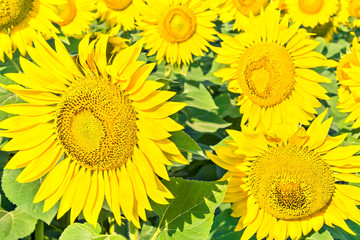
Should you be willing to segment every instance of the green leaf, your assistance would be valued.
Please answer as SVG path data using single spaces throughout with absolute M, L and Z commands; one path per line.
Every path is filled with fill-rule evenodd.
M 37 224 L 37 219 L 24 212 L 19 209 L 21 208 L 16 208 L 14 211 L 10 212 L 5 211 L 0 208 L 0 239 L 5 240 L 17 240 L 27 236 L 33 232 L 35 228 L 36 222 Z
M 346 222 L 349 227 L 356 235 L 353 235 L 347 232 L 341 228 L 337 226 L 333 227 L 328 227 L 330 226 L 325 225 L 325 228 L 329 231 L 331 235 L 334 239 L 349 240 L 359 240 L 360 232 L 360 226 L 355 223 L 349 220 L 346 220 Z
M 322 229 L 318 232 L 316 232 L 310 236 L 306 237 L 306 240 L 332 240 L 333 238 L 329 232 L 326 230 Z
M 169 200 L 169 205 L 152 204 L 153 210 L 160 216 L 159 225 L 155 237 L 157 234 L 157 239 L 163 240 L 168 239 L 177 239 L 188 240 L 195 239 L 197 240 L 206 239 L 210 231 L 214 216 L 215 209 L 219 206 L 223 199 L 226 190 L 227 182 L 207 182 L 188 180 L 177 178 L 171 178 L 171 182 L 163 181 L 163 183 L 170 191 L 174 195 L 174 199 Z
M 49 225 L 56 214 L 58 209 L 58 204 L 45 213 L 42 212 L 43 208 L 43 201 L 39 203 L 33 203 L 33 200 L 39 188 L 41 183 L 41 179 L 28 183 L 20 183 L 16 181 L 17 176 L 21 173 L 22 169 L 11 170 L 6 168 L 3 173 L 2 180 L 2 188 L 6 196 L 11 202 L 15 204 L 28 214 L 34 217 L 42 220 Z
M 143 240 L 150 240 L 155 233 L 156 232 L 156 228 L 151 225 L 147 223 L 144 223 L 142 226 L 140 233 L 140 239 Z
M 230 98 L 230 96 L 228 93 L 224 93 L 217 96 L 216 96 L 214 100 L 216 105 L 218 106 L 218 110 L 215 111 L 215 112 L 218 116 L 223 117 L 229 116 L 233 118 L 235 118 L 240 117 L 240 113 L 238 108 L 235 105 Z
M 206 110 L 211 110 L 219 108 L 216 106 L 211 94 L 209 92 L 205 86 L 201 83 L 193 81 L 186 81 L 184 84 L 184 90 L 183 94 L 174 96 L 174 101 L 179 102 L 183 102 L 187 103 L 188 106 Z
M 186 112 L 189 117 L 189 119 L 186 123 L 188 126 L 195 130 L 199 132 L 208 132 L 213 133 L 217 131 L 217 130 L 221 128 L 225 128 L 231 125 L 232 124 L 225 121 L 214 113 L 194 108 L 188 108 L 187 107 Z
M 184 151 L 192 153 L 199 155 L 204 156 L 204 155 L 201 149 L 197 143 L 187 134 L 183 131 L 176 131 L 178 132 L 174 132 L 170 133 L 173 135 L 168 139 L 175 143 L 178 148 L 182 151 Z
M 120 235 L 102 235 L 100 234 L 101 230 L 101 228 L 99 224 L 97 224 L 96 228 L 92 225 L 88 223 L 80 224 L 81 223 L 76 223 L 67 227 L 61 235 L 59 239 L 60 240 L 72 240 L 76 239 L 77 240 L 126 240 L 126 238 Z
M 13 222 L 13 217 L 12 219 L 11 213 L 8 212 L 4 210 L 0 207 L 0 239 L 2 239 L 6 238 L 9 234 L 11 230 Z
M 218 215 L 215 217 L 214 222 L 212 226 L 210 234 L 208 239 L 215 240 L 227 239 L 228 240 L 237 240 L 241 238 L 242 232 L 236 232 L 234 231 L 235 227 L 237 224 L 239 219 L 235 218 L 230 215 L 232 211 L 231 209 L 226 209 L 226 210 L 222 212 Z

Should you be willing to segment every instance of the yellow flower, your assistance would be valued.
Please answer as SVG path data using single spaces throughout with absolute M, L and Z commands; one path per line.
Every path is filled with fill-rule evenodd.
M 349 15 L 350 17 L 354 17 L 355 19 L 353 23 L 353 26 L 358 27 L 360 27 L 360 1 L 358 0 L 350 0 L 349 5 L 348 12 L 349 10 Z
M 66 3 L 58 5 L 56 5 L 56 14 L 62 19 L 59 21 L 55 21 L 61 28 L 61 29 L 66 35 L 81 38 L 85 32 L 87 32 L 90 28 L 91 22 L 95 19 L 95 13 L 91 12 L 96 9 L 96 2 L 93 0 L 66 0 Z
M 287 8 L 287 11 L 292 19 L 296 22 L 300 22 L 303 26 L 308 27 L 314 27 L 318 24 L 324 24 L 329 22 L 331 16 L 335 15 L 339 10 L 339 0 L 285 0 L 285 4 Z
M 97 0 L 97 17 L 100 17 L 100 21 L 105 21 L 108 26 L 112 27 L 116 25 L 120 25 L 126 32 L 130 30 L 135 29 L 135 21 L 139 16 L 139 7 L 143 0 Z
M 327 136 L 332 122 L 331 118 L 323 122 L 326 110 L 314 120 L 307 130 L 303 128 L 291 130 L 280 127 L 270 135 L 244 128 L 242 132 L 231 130 L 227 130 L 233 140 L 227 141 L 228 146 L 219 146 L 215 148 L 216 155 L 208 153 L 209 158 L 223 168 L 228 170 L 222 179 L 229 179 L 228 186 L 224 201 L 232 203 L 232 216 L 240 218 L 234 231 L 238 231 L 245 228 L 241 240 L 247 240 L 256 233 L 258 239 L 266 238 L 271 239 L 284 240 L 288 238 L 299 239 L 302 235 L 306 236 L 312 229 L 316 232 L 325 224 L 331 227 L 338 226 L 350 233 L 354 234 L 344 220 L 349 219 L 360 224 L 360 211 L 357 207 L 360 203 L 360 189 L 352 185 L 344 184 L 343 181 L 356 183 L 360 182 L 360 176 L 355 173 L 360 171 L 359 164 L 360 156 L 352 156 L 360 150 L 359 145 L 339 146 L 348 134 L 343 134 L 335 137 Z
M 208 9 L 208 5 L 206 1 L 198 0 L 167 0 L 163 1 L 159 0 L 146 0 L 147 5 L 141 11 L 142 16 L 137 28 L 143 32 L 139 34 L 144 36 L 145 48 L 150 50 L 148 55 L 153 55 L 156 53 L 156 60 L 160 63 L 164 57 L 168 63 L 180 65 L 182 63 L 188 64 L 192 61 L 192 55 L 199 56 L 204 56 L 204 51 L 208 52 L 207 47 L 210 47 L 209 41 L 214 41 L 216 32 L 214 22 L 217 16 L 215 12 Z
M 241 94 L 238 100 L 238 105 L 242 105 L 239 112 L 243 113 L 242 124 L 248 123 L 251 128 L 260 127 L 266 129 L 274 125 L 287 123 L 298 124 L 309 124 L 309 120 L 315 117 L 315 109 L 322 105 L 316 98 L 328 99 L 325 89 L 318 84 L 318 82 L 330 82 L 330 80 L 310 69 L 315 67 L 328 65 L 327 59 L 322 54 L 312 51 L 320 43 L 307 37 L 312 34 L 306 32 L 305 29 L 299 29 L 299 24 L 296 23 L 288 27 L 289 18 L 286 14 L 279 24 L 281 12 L 269 7 L 256 18 L 251 17 L 245 23 L 245 33 L 232 37 L 224 35 L 219 35 L 224 41 L 220 48 L 214 49 L 218 54 L 217 61 L 231 66 L 218 70 L 215 75 L 229 81 L 228 90 Z
M 11 60 L 13 51 L 18 49 L 22 55 L 26 55 L 26 46 L 32 44 L 37 31 L 51 36 L 51 32 L 57 32 L 56 28 L 52 24 L 49 20 L 56 20 L 57 16 L 53 12 L 50 4 L 57 4 L 56 0 L 52 1 L 42 0 L 9 0 L 5 1 L 0 1 L 0 60 L 4 62 L 4 54 L 6 54 Z
M 360 45 L 356 37 L 353 39 L 351 51 L 343 56 L 339 62 L 337 69 L 337 79 L 340 84 L 338 91 L 339 100 L 338 101 L 338 106 L 341 112 L 349 112 L 349 115 L 345 121 L 346 123 L 350 122 L 355 121 L 352 127 L 356 128 L 360 127 L 360 113 L 359 111 L 360 105 Z
M 45 200 L 44 211 L 50 210 L 61 198 L 58 217 L 71 209 L 70 217 L 72 223 L 81 211 L 88 222 L 95 225 L 105 197 L 107 202 L 114 214 L 116 221 L 121 224 L 121 210 L 129 221 L 140 227 L 139 218 L 146 220 L 145 209 L 151 210 L 148 197 L 159 204 L 168 204 L 166 198 L 173 197 L 156 176 L 169 180 L 165 165 L 171 165 L 170 160 L 186 164 L 187 162 L 173 142 L 168 139 L 170 131 L 177 131 L 183 128 L 168 116 L 184 108 L 184 103 L 167 102 L 176 93 L 158 90 L 164 84 L 153 81 L 145 81 L 156 64 L 145 64 L 137 60 L 142 48 L 141 41 L 125 49 L 115 56 L 110 66 L 106 58 L 107 34 L 89 43 L 90 33 L 79 43 L 79 59 L 75 62 L 70 56 L 59 39 L 55 39 L 56 51 L 50 48 L 42 37 L 35 44 L 35 48 L 27 50 L 34 63 L 24 58 L 19 59 L 24 73 L 11 73 L 6 75 L 20 85 L 2 86 L 15 93 L 28 103 L 1 106 L 0 110 L 18 115 L 0 122 L 1 135 L 12 138 L 3 148 L 4 151 L 18 151 L 6 166 L 9 170 L 25 167 L 17 179 L 21 183 L 33 181 L 47 174 L 35 197 L 34 202 Z
M 232 0 L 226 1 L 228 0 L 219 1 L 218 14 L 219 12 L 219 20 L 225 23 L 230 21 L 235 20 L 233 27 L 234 30 L 244 30 L 244 21 L 246 21 L 250 14 L 250 13 L 256 16 L 260 14 L 261 9 L 264 9 L 269 4 L 269 0 Z

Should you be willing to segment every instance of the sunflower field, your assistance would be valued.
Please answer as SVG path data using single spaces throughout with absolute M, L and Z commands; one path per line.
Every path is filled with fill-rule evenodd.
M 360 240 L 360 0 L 0 0 L 0 240 L 256 240 Z

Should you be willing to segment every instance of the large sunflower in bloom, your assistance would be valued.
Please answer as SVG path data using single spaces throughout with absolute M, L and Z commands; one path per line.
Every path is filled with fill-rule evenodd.
M 135 29 L 135 21 L 139 16 L 139 5 L 145 0 L 97 0 L 97 16 L 100 17 L 100 21 L 105 21 L 107 25 L 112 26 L 118 25 L 122 27 L 126 32 L 130 30 Z
M 286 14 L 280 23 L 280 12 L 269 7 L 258 17 L 250 17 L 245 23 L 244 33 L 232 37 L 224 35 L 219 35 L 223 40 L 221 47 L 213 50 L 218 53 L 217 61 L 231 66 L 220 69 L 215 75 L 229 81 L 228 90 L 241 94 L 238 100 L 238 105 L 241 105 L 240 112 L 244 114 L 242 118 L 242 124 L 248 123 L 250 127 L 261 127 L 266 129 L 276 124 L 293 123 L 309 124 L 309 120 L 315 117 L 315 109 L 322 105 L 316 98 L 327 99 L 326 90 L 317 83 L 331 81 L 310 69 L 316 67 L 330 64 L 322 54 L 312 51 L 320 43 L 308 38 L 310 34 L 303 29 L 299 29 L 299 23 L 288 26 L 289 18 Z
M 145 81 L 155 64 L 145 64 L 136 60 L 141 51 L 142 44 L 138 43 L 121 51 L 114 59 L 111 65 L 107 64 L 106 53 L 108 36 L 104 35 L 97 41 L 89 42 L 89 34 L 79 44 L 79 58 L 77 62 L 72 59 L 60 41 L 56 40 L 56 51 L 49 47 L 44 39 L 35 42 L 35 48 L 29 48 L 28 53 L 35 63 L 23 58 L 19 60 L 24 73 L 14 73 L 6 75 L 20 85 L 3 86 L 28 102 L 3 106 L 0 110 L 17 115 L 1 122 L 0 128 L 7 129 L 1 131 L 0 135 L 12 138 L 3 148 L 4 151 L 18 151 L 5 167 L 9 169 L 24 168 L 16 180 L 22 183 L 33 181 L 47 174 L 35 197 L 34 202 L 44 201 L 44 211 L 48 210 L 60 200 L 58 218 L 70 209 L 71 223 L 82 212 L 88 222 L 95 225 L 105 197 L 107 202 L 114 214 L 116 221 L 121 224 L 121 210 L 129 221 L 140 227 L 139 218 L 146 219 L 145 209 L 151 210 L 148 197 L 159 204 L 167 204 L 166 198 L 173 198 L 172 194 L 165 188 L 156 175 L 169 180 L 165 165 L 172 165 L 169 160 L 187 164 L 187 162 L 173 143 L 167 138 L 171 136 L 168 132 L 179 130 L 183 128 L 168 116 L 183 108 L 185 104 L 166 101 L 176 93 L 158 90 L 164 84 L 153 81 Z
M 288 238 L 297 239 L 308 234 L 312 230 L 319 231 L 324 224 L 331 227 L 338 226 L 350 233 L 354 234 L 345 222 L 346 218 L 360 224 L 360 211 L 357 207 L 360 203 L 360 188 L 346 184 L 342 181 L 360 183 L 360 176 L 355 173 L 360 171 L 359 164 L 360 156 L 352 156 L 360 150 L 360 146 L 339 146 L 344 140 L 347 134 L 343 134 L 335 137 L 328 136 L 332 118 L 322 122 L 326 112 L 322 112 L 312 123 L 306 131 L 303 127 L 291 130 L 281 127 L 271 134 L 250 130 L 245 127 L 242 132 L 231 130 L 227 130 L 233 140 L 227 141 L 228 146 L 215 147 L 216 155 L 208 153 L 210 159 L 228 171 L 222 179 L 229 179 L 228 186 L 224 201 L 232 203 L 232 216 L 240 218 L 234 231 L 238 231 L 245 228 L 241 240 L 247 240 L 256 233 L 258 239 L 266 238 L 271 239 L 284 240 Z
M 147 5 L 142 8 L 141 13 L 142 17 L 138 24 L 138 29 L 143 32 L 139 34 L 144 36 L 145 48 L 150 50 L 148 55 L 153 55 L 156 53 L 156 60 L 161 62 L 164 57 L 168 63 L 175 64 L 176 62 L 179 66 L 182 62 L 188 64 L 192 61 L 192 55 L 199 56 L 204 56 L 204 51 L 208 52 L 208 47 L 210 47 L 209 41 L 213 41 L 217 38 L 213 35 L 216 35 L 215 24 L 211 21 L 215 21 L 217 16 L 215 12 L 208 9 L 209 7 L 206 1 L 198 0 L 146 0 Z
M 330 22 L 330 17 L 337 13 L 340 7 L 339 4 L 339 0 L 285 0 L 285 4 L 288 12 L 291 18 L 296 22 L 300 22 L 303 26 L 308 27 L 314 27 L 319 24 L 324 24 Z
M 57 4 L 56 0 L 52 1 L 44 0 L 7 0 L 5 1 L 0 1 L 0 60 L 4 62 L 4 54 L 6 54 L 11 60 L 13 51 L 18 49 L 22 55 L 26 55 L 26 46 L 31 44 L 33 41 L 37 31 L 38 31 L 44 34 L 50 35 L 52 31 L 55 32 L 57 31 L 50 21 L 51 20 L 56 20 L 57 16 L 53 12 L 50 4 Z
M 353 39 L 351 51 L 343 56 L 339 62 L 337 69 L 337 79 L 340 84 L 338 91 L 339 100 L 338 101 L 338 106 L 341 112 L 346 112 L 350 113 L 345 122 L 350 122 L 354 121 L 353 128 L 357 128 L 360 127 L 360 45 L 356 37 Z
M 225 23 L 230 21 L 235 20 L 233 27 L 234 30 L 243 30 L 244 26 L 244 21 L 249 17 L 250 13 L 255 16 L 259 15 L 261 10 L 262 9 L 266 8 L 270 1 L 268 0 L 223 0 L 218 2 L 218 8 L 219 20 Z
M 96 9 L 96 4 L 95 0 L 65 0 L 67 1 L 63 4 L 56 5 L 56 9 L 55 11 L 57 15 L 62 19 L 56 22 L 61 28 L 61 29 L 66 35 L 71 36 L 77 37 L 79 38 L 83 36 L 85 32 L 89 30 L 92 21 L 95 17 L 95 15 L 92 11 Z

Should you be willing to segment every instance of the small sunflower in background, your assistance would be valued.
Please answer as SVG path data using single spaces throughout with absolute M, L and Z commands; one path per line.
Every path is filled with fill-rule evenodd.
M 232 217 L 241 217 L 234 231 L 244 230 L 241 240 L 248 240 L 255 234 L 258 239 L 270 239 L 285 240 L 289 237 L 293 239 L 299 239 L 302 235 L 307 236 L 313 229 L 316 233 L 325 224 L 331 227 L 338 226 L 351 234 L 355 234 L 344 221 L 348 219 L 360 224 L 360 211 L 357 207 L 360 203 L 360 188 L 343 182 L 360 183 L 360 176 L 355 173 L 360 171 L 359 165 L 360 155 L 354 156 L 360 149 L 360 145 L 338 146 L 346 139 L 347 133 L 335 137 L 327 136 L 333 119 L 331 118 L 323 122 L 326 110 L 314 120 L 306 131 L 303 127 L 295 129 L 281 127 L 270 133 L 254 131 L 244 127 L 242 131 L 227 130 L 232 139 L 225 142 L 229 146 L 219 146 L 215 148 L 216 154 L 207 153 L 210 159 L 222 168 L 228 170 L 222 179 L 228 179 L 228 186 L 224 201 L 232 203 Z
M 350 0 L 349 5 L 348 12 L 349 10 L 349 16 L 355 18 L 352 24 L 353 24 L 354 27 L 360 27 L 360 0 Z
M 305 27 L 310 27 L 312 28 L 319 24 L 321 25 L 329 22 L 332 16 L 338 12 L 340 8 L 339 0 L 285 0 L 285 4 L 287 9 L 287 13 L 289 14 L 290 18 L 297 22 L 301 23 Z
M 68 36 L 79 38 L 83 37 L 86 32 L 90 30 L 90 26 L 92 22 L 95 18 L 95 13 L 93 12 L 96 8 L 96 0 L 66 0 L 65 4 L 55 5 L 55 13 L 62 19 L 59 21 L 55 21 L 61 28 L 62 32 L 63 32 Z
M 53 6 L 50 4 L 57 4 L 58 1 L 36 0 L 9 0 L 5 1 L 1 1 L 0 6 L 0 60 L 4 62 L 4 53 L 12 60 L 12 54 L 17 48 L 23 56 L 26 54 L 26 46 L 32 44 L 37 31 L 49 36 L 54 32 L 58 32 L 56 28 L 52 25 L 51 20 L 58 20 L 58 18 L 53 11 Z
M 214 21 L 216 20 L 217 16 L 216 12 L 208 9 L 209 7 L 206 1 L 198 0 L 147 0 L 145 5 L 141 11 L 141 19 L 138 23 L 138 28 L 141 32 L 140 34 L 144 38 L 145 48 L 150 50 L 148 55 L 152 55 L 156 54 L 156 59 L 159 63 L 165 58 L 167 63 L 176 64 L 188 64 L 193 61 L 193 56 L 204 56 L 204 52 L 208 52 L 209 42 L 213 42 L 216 38 L 215 35 L 216 33 Z
M 270 1 L 268 0 L 235 0 L 231 1 L 223 0 L 218 2 L 218 8 L 219 20 L 225 23 L 230 21 L 235 20 L 233 27 L 233 29 L 239 31 L 245 29 L 243 24 L 245 20 L 249 17 L 250 13 L 255 16 L 259 15 L 261 10 L 266 8 Z
M 219 77 L 228 82 L 228 89 L 233 92 L 241 94 L 237 101 L 242 115 L 242 125 L 248 123 L 248 127 L 267 129 L 276 124 L 307 124 L 315 117 L 316 109 L 322 105 L 317 99 L 329 99 L 324 88 L 318 82 L 330 82 L 330 80 L 311 69 L 320 66 L 326 66 L 331 63 L 321 54 L 312 50 L 318 46 L 319 42 L 308 38 L 312 34 L 303 29 L 299 29 L 300 24 L 296 23 L 289 26 L 289 16 L 285 15 L 280 23 L 280 11 L 268 7 L 258 18 L 250 17 L 245 23 L 244 33 L 232 37 L 225 35 L 219 35 L 223 40 L 220 48 L 213 48 L 218 55 L 216 59 L 217 62 L 230 65 L 215 72 L 215 76 Z
M 338 106 L 341 112 L 345 112 L 350 113 L 345 121 L 346 123 L 355 121 L 351 128 L 356 128 L 360 127 L 360 68 L 360 45 L 356 37 L 353 39 L 351 51 L 343 56 L 339 62 L 336 73 L 336 77 L 340 85 L 338 89 L 338 97 L 339 95 Z
M 35 197 L 34 202 L 44 201 L 44 211 L 48 211 L 60 200 L 58 217 L 63 216 L 70 209 L 70 221 L 74 221 L 81 211 L 88 222 L 95 226 L 105 198 L 120 226 L 122 217 L 120 212 L 139 229 L 139 218 L 146 220 L 145 209 L 152 210 L 148 197 L 159 204 L 167 204 L 172 195 L 156 176 L 169 180 L 165 165 L 171 165 L 171 161 L 188 164 L 174 143 L 169 140 L 169 131 L 180 131 L 183 127 L 168 117 L 184 107 L 184 103 L 166 101 L 174 96 L 174 92 L 157 90 L 164 85 L 158 82 L 146 80 L 155 65 L 137 61 L 142 48 L 142 43 L 138 42 L 116 54 L 110 66 L 106 57 L 108 36 L 105 35 L 89 43 L 90 33 L 79 43 L 79 60 L 75 62 L 59 39 L 55 39 L 56 51 L 51 48 L 41 36 L 35 43 L 35 47 L 27 50 L 34 63 L 20 57 L 20 63 L 24 73 L 10 73 L 6 76 L 21 85 L 8 85 L 3 87 L 17 94 L 25 103 L 2 106 L 0 110 L 17 115 L 0 122 L 0 135 L 12 138 L 1 150 L 8 151 L 18 151 L 4 168 L 11 169 L 24 168 L 16 180 L 22 183 L 30 182 L 46 175 Z
M 124 31 L 127 31 L 135 29 L 135 22 L 139 15 L 139 7 L 143 2 L 143 0 L 97 0 L 97 17 L 100 18 L 100 22 L 105 21 L 108 26 L 113 27 L 116 25 L 118 25 L 122 27 Z

